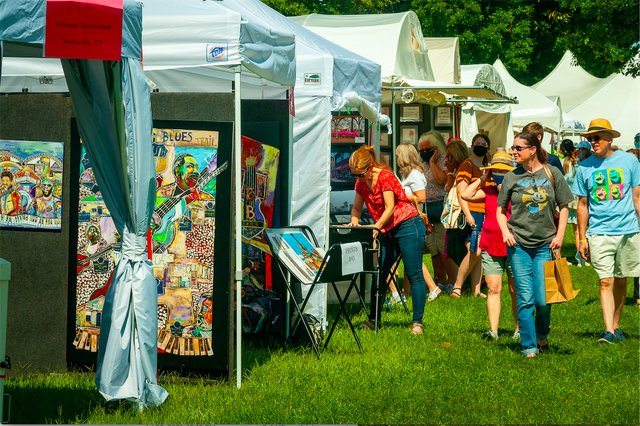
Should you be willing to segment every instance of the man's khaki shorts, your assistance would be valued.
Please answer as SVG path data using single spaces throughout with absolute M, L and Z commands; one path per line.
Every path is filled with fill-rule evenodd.
M 589 248 L 590 252 L 590 261 L 599 278 L 612 278 L 635 277 L 640 275 L 640 232 L 635 234 L 617 235 L 612 236 L 608 235 L 592 235 L 588 237 Z

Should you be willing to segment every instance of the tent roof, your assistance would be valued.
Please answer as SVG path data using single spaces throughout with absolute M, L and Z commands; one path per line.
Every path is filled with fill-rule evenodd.
M 496 69 L 492 65 L 486 64 L 474 64 L 470 65 L 463 65 L 460 70 L 461 78 L 461 83 L 465 85 L 483 85 L 491 89 L 495 92 L 502 95 L 506 95 L 507 93 L 500 75 Z
M 171 0 L 146 0 L 143 12 L 143 27 L 142 40 L 144 51 L 144 66 L 147 77 L 163 91 L 205 91 L 209 92 L 228 91 L 234 77 L 230 67 L 242 64 L 250 71 L 242 74 L 243 83 L 257 88 L 254 92 L 261 97 L 272 98 L 275 87 L 290 86 L 295 83 L 295 37 L 291 32 L 274 29 L 244 18 L 240 13 L 232 11 L 216 2 L 204 2 L 200 0 L 181 0 L 179 4 Z M 2 77 L 0 90 L 4 92 L 19 91 L 26 87 L 31 91 L 45 92 L 68 91 L 58 59 L 42 59 L 8 58 L 3 62 Z
M 578 106 L 590 96 L 605 85 L 614 76 L 610 76 L 604 79 L 593 76 L 576 63 L 574 56 L 571 51 L 567 50 L 552 72 L 548 74 L 545 78 L 532 86 L 536 90 L 546 96 L 560 96 L 562 109 L 567 111 L 573 109 Z
M 512 122 L 514 127 L 522 127 L 531 122 L 538 122 L 548 129 L 558 133 L 561 129 L 562 121 L 561 109 L 555 103 L 542 94 L 531 88 L 520 83 L 510 75 L 501 61 L 498 59 L 494 62 L 493 66 L 501 77 L 508 96 L 515 96 L 518 100 L 518 104 L 512 106 Z
M 609 120 L 613 128 L 622 134 L 619 138 L 614 139 L 614 144 L 624 149 L 632 148 L 634 135 L 640 130 L 640 105 L 638 101 L 640 97 L 640 78 L 634 78 L 620 74 L 615 74 L 609 78 L 601 88 L 578 106 L 567 112 L 573 117 L 588 125 L 589 121 L 596 118 L 605 118 Z
M 429 62 L 420 24 L 417 16 L 413 11 L 400 13 L 360 15 L 329 15 L 313 14 L 289 18 L 325 38 L 381 65 L 382 81 L 397 81 L 402 78 L 411 78 L 421 80 L 433 80 L 433 73 Z
M 459 48 L 459 41 L 458 37 L 425 37 L 424 39 L 430 63 L 432 67 L 435 81 L 451 83 L 461 83 L 461 68 Z
M 145 70 L 207 66 L 234 65 L 241 64 L 255 74 L 269 81 L 285 85 L 292 85 L 295 80 L 295 50 L 294 35 L 290 32 L 269 27 L 253 20 L 246 19 L 239 13 L 223 7 L 217 2 L 204 2 L 200 0 L 146 0 L 143 15 L 143 42 Z
M 383 104 L 391 104 L 391 92 L 397 92 L 401 90 L 408 89 L 412 90 L 414 94 L 414 99 L 410 102 L 426 103 L 432 105 L 438 105 L 443 104 L 448 101 L 483 102 L 490 100 L 501 102 L 512 102 L 512 100 L 505 96 L 495 92 L 491 89 L 484 86 L 469 85 L 408 79 L 404 79 L 395 83 L 383 83 L 383 88 L 390 89 L 383 91 Z M 396 93 L 396 103 L 400 100 L 401 95 Z
M 2 55 L 6 57 L 42 57 L 45 34 L 45 16 L 46 0 L 32 0 L 26 1 L 10 2 L 6 1 L 0 2 L 0 39 L 3 43 Z M 123 57 L 141 58 L 141 29 L 139 16 L 142 12 L 142 5 L 140 1 L 134 0 L 123 0 L 123 9 L 122 47 L 121 52 Z M 129 19 L 133 16 L 139 19 Z
M 239 12 L 244 16 L 250 16 L 270 27 L 279 28 L 289 31 L 296 35 L 296 51 L 297 73 L 296 90 L 302 90 L 307 93 L 315 87 L 318 83 L 310 82 L 304 77 L 315 73 L 320 76 L 321 83 L 329 86 L 333 96 L 341 97 L 349 93 L 355 93 L 372 102 L 380 102 L 380 95 L 381 67 L 376 63 L 352 52 L 322 37 L 299 24 L 287 18 L 258 0 L 222 0 L 222 5 Z M 317 62 L 320 58 L 325 58 L 329 65 L 328 70 L 319 69 Z

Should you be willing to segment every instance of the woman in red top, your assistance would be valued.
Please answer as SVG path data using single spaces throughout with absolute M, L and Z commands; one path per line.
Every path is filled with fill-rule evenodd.
M 422 257 L 425 235 L 425 228 L 414 205 L 409 201 L 399 180 L 386 166 L 377 161 L 372 146 L 362 146 L 351 155 L 349 163 L 351 173 L 357 177 L 355 188 L 356 194 L 351 212 L 350 226 L 358 226 L 364 203 L 375 222 L 374 226 L 380 229 L 382 234 L 379 239 L 381 246 L 381 266 L 380 277 L 387 277 L 398 254 L 402 254 L 405 273 L 409 278 L 413 302 L 413 316 L 411 333 L 416 334 L 423 334 L 422 320 L 426 298 L 426 284 L 422 272 Z M 367 327 L 372 328 L 375 320 L 379 323 L 382 308 L 387 290 L 384 279 L 379 279 L 378 285 L 371 293 L 371 310 Z M 377 229 L 373 234 L 378 237 Z
M 470 203 L 475 202 L 483 202 L 486 210 L 479 245 L 482 255 L 482 263 L 488 288 L 487 309 L 490 329 L 482 334 L 485 339 L 498 340 L 498 329 L 501 306 L 500 298 L 503 272 L 507 272 L 508 281 L 512 304 L 512 311 L 515 322 L 515 331 L 512 337 L 515 341 L 519 339 L 519 332 L 513 274 L 507 258 L 506 246 L 496 216 L 498 206 L 497 201 L 500 185 L 505 174 L 514 169 L 512 157 L 503 150 L 500 147 L 493 157 L 489 166 L 483 167 L 484 171 L 480 178 L 472 183 L 460 194 L 462 198 Z

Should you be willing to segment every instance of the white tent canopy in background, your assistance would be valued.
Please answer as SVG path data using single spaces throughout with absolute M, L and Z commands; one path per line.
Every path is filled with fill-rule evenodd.
M 633 147 L 633 139 L 635 134 L 640 131 L 640 78 L 635 78 L 616 73 L 612 78 L 607 78 L 607 82 L 596 92 L 578 106 L 567 112 L 573 117 L 583 122 L 588 126 L 589 121 L 595 118 L 605 118 L 609 120 L 613 128 L 622 134 L 619 138 L 614 139 L 614 144 L 625 150 Z
M 427 53 L 427 49 L 418 18 L 414 11 L 400 13 L 363 15 L 325 15 L 313 14 L 290 18 L 325 38 L 381 65 L 383 91 L 382 96 L 382 104 L 387 105 L 392 104 L 392 93 L 398 91 L 395 97 L 399 102 L 401 89 L 412 89 L 415 95 L 415 102 L 433 104 L 442 104 L 452 97 L 464 97 L 498 99 L 505 99 L 482 86 L 467 87 L 453 83 L 434 81 L 434 73 Z
M 360 15 L 330 15 L 312 14 L 289 18 L 323 37 L 381 65 L 382 78 L 384 82 L 390 82 L 405 78 L 433 81 L 433 73 L 427 59 L 427 54 L 418 17 L 413 11 L 399 13 Z
M 425 37 L 424 40 L 427 50 L 428 57 L 432 68 L 435 80 L 440 82 L 455 83 L 461 83 L 461 65 L 459 49 L 459 41 L 458 37 Z
M 476 102 L 470 102 L 463 105 L 460 123 L 460 138 L 470 144 L 474 135 L 481 132 L 487 134 L 491 141 L 491 151 L 495 152 L 496 148 L 505 146 L 512 138 L 512 128 L 510 120 L 512 105 L 508 103 Z M 494 67 L 488 64 L 461 65 L 461 84 L 466 85 L 483 85 L 497 93 L 506 96 L 506 91 L 500 75 Z
M 563 111 L 570 111 L 578 106 L 604 85 L 609 80 L 614 77 L 613 75 L 604 79 L 593 76 L 576 63 L 576 60 L 571 52 L 567 50 L 552 72 L 539 82 L 531 86 L 533 88 L 544 95 L 549 97 L 554 96 L 560 97 Z
M 492 64 L 499 74 L 505 87 L 507 95 L 513 97 L 517 97 L 518 103 L 512 106 L 511 118 L 513 127 L 517 129 L 521 128 L 531 122 L 539 122 L 542 126 L 551 131 L 556 133 L 560 131 L 562 127 L 562 114 L 560 108 L 552 101 L 542 94 L 531 88 L 520 83 L 511 76 L 499 58 Z

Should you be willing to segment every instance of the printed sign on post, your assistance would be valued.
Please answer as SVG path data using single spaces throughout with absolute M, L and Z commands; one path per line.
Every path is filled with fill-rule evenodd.
M 350 243 L 341 244 L 342 264 L 342 276 L 347 275 L 363 271 L 363 255 L 362 246 L 360 242 L 354 242 Z
M 74 59 L 121 60 L 123 8 L 123 0 L 47 0 L 44 51 L 46 57 Z

